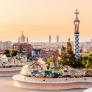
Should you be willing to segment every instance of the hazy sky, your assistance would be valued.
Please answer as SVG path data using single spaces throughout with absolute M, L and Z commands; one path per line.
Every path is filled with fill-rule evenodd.
M 70 36 L 71 40 L 74 40 L 74 33 L 73 35 L 74 30 L 74 26 L 73 21 L 75 17 L 74 13 L 76 9 L 78 9 L 80 13 L 79 17 L 81 22 L 80 25 L 80 39 L 83 40 L 90 40 L 92 37 L 92 0 L 0 0 L 0 40 L 8 40 L 17 41 L 17 37 L 21 35 L 21 31 L 24 31 L 25 35 L 28 36 L 30 41 L 48 41 L 48 35 L 52 35 L 53 37 L 53 41 L 55 41 L 55 36 L 58 35 L 60 36 L 60 40 L 63 41 L 67 40 Z

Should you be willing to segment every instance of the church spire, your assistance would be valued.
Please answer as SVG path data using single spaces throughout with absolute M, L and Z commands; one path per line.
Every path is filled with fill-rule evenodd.
M 23 33 L 25 32 L 23 31 L 22 30 L 21 41 L 23 43 L 25 43 L 25 37 Z
M 28 36 L 27 38 L 27 44 L 29 41 Z

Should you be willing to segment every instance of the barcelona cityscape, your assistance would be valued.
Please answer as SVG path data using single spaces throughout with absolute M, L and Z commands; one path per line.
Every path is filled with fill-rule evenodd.
M 91 27 L 92 21 L 92 13 L 91 8 L 92 10 L 91 0 L 88 1 L 86 0 L 35 0 L 0 0 L 0 82 L 1 82 L 0 86 L 1 92 L 17 92 L 15 91 L 22 92 L 92 92 L 92 25 Z

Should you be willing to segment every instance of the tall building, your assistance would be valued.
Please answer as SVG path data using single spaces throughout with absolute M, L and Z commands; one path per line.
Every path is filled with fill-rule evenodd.
M 51 43 L 52 39 L 50 34 L 49 37 L 49 43 Z
M 75 55 L 76 59 L 78 59 L 80 54 L 79 39 L 80 33 L 79 31 L 79 27 L 80 21 L 78 17 L 79 12 L 78 11 L 77 9 L 75 13 L 76 16 L 74 21 L 75 29 L 74 35 L 75 37 Z
M 56 42 L 59 43 L 59 35 L 57 35 L 56 38 Z

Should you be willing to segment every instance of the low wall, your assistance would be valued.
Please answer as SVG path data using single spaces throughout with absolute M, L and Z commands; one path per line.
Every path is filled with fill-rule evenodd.
M 7 76 L 12 76 L 17 74 L 21 71 L 20 70 L 19 68 L 0 68 L 0 77 Z
M 80 88 L 88 88 L 92 86 L 92 78 L 91 77 L 87 78 L 86 77 L 86 81 L 85 78 L 67 78 L 67 81 L 66 78 L 32 78 L 26 77 L 19 75 L 17 75 L 13 77 L 15 86 L 25 88 L 31 89 L 42 90 L 60 90 L 65 89 Z

